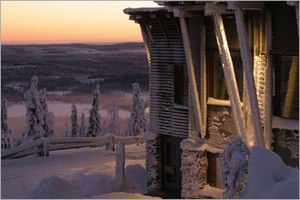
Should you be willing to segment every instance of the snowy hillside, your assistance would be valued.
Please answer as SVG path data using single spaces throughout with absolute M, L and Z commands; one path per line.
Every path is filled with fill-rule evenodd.
M 138 194 L 132 194 L 120 193 L 114 189 L 115 183 L 114 179 L 115 173 L 115 153 L 104 149 L 104 147 L 94 148 L 85 148 L 51 152 L 49 157 L 43 157 L 31 156 L 18 159 L 6 160 L 2 160 L 1 165 L 2 169 L 1 174 L 1 198 L 12 198 L 16 199 L 21 198 L 74 198 L 98 198 L 102 196 L 108 198 L 150 198 L 141 195 L 146 192 L 145 169 L 145 145 L 138 145 L 135 144 L 126 146 L 126 167 L 125 172 L 126 192 Z

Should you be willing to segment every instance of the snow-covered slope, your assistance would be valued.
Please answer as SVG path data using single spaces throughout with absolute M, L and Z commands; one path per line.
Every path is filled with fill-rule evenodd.
M 115 165 L 115 153 L 102 147 L 97 148 L 85 148 L 51 152 L 49 157 L 41 157 L 33 156 L 10 160 L 2 160 L 1 165 L 2 169 L 1 174 L 1 198 L 36 198 L 40 199 L 45 198 L 91 198 L 95 196 L 113 192 L 117 192 L 114 187 Z M 146 192 L 145 172 L 145 145 L 137 145 L 136 144 L 126 146 L 126 169 L 125 171 L 126 191 L 134 193 L 142 193 Z

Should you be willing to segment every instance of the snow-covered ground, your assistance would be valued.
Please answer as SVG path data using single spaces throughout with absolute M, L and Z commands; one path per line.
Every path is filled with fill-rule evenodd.
M 247 199 L 299 199 L 299 169 L 290 167 L 285 165 L 280 157 L 275 153 L 269 150 L 267 150 L 261 147 L 256 146 L 251 149 L 249 161 L 247 183 L 246 187 L 245 192 L 241 197 Z
M 43 157 L 31 156 L 17 159 L 5 160 L 1 160 L 1 198 L 11 198 L 15 199 L 24 198 L 35 198 L 39 199 L 46 198 L 121 198 L 150 198 L 142 195 L 146 192 L 145 169 L 145 144 L 139 145 L 133 144 L 125 147 L 126 155 L 126 167 L 125 171 L 126 193 L 115 190 L 115 153 L 104 149 L 104 147 L 92 148 L 85 148 L 68 150 L 51 152 L 49 157 Z

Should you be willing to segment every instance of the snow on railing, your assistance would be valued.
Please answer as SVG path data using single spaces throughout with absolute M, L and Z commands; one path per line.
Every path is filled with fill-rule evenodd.
M 125 145 L 137 143 L 142 143 L 144 140 L 143 136 L 129 136 L 127 137 L 115 136 L 112 134 L 106 136 L 87 138 L 42 138 L 38 139 L 26 144 L 18 146 L 12 149 L 2 150 L 1 155 L 1 159 L 12 158 L 18 158 L 30 155 L 38 154 L 40 156 L 49 156 L 49 151 L 59 150 L 63 150 L 76 148 L 89 147 L 98 147 L 106 145 L 106 150 L 110 150 L 114 151 L 114 147 L 116 142 L 122 141 Z

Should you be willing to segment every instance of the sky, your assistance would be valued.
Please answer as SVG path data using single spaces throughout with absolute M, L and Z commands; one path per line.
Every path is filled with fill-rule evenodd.
M 152 1 L 6 1 L 1 1 L 1 43 L 6 44 L 19 44 L 42 43 L 57 43 L 80 42 L 114 42 L 137 41 L 142 41 L 139 25 L 130 20 L 128 15 L 123 13 L 123 9 L 130 7 L 134 8 L 139 7 L 158 7 L 158 5 Z

